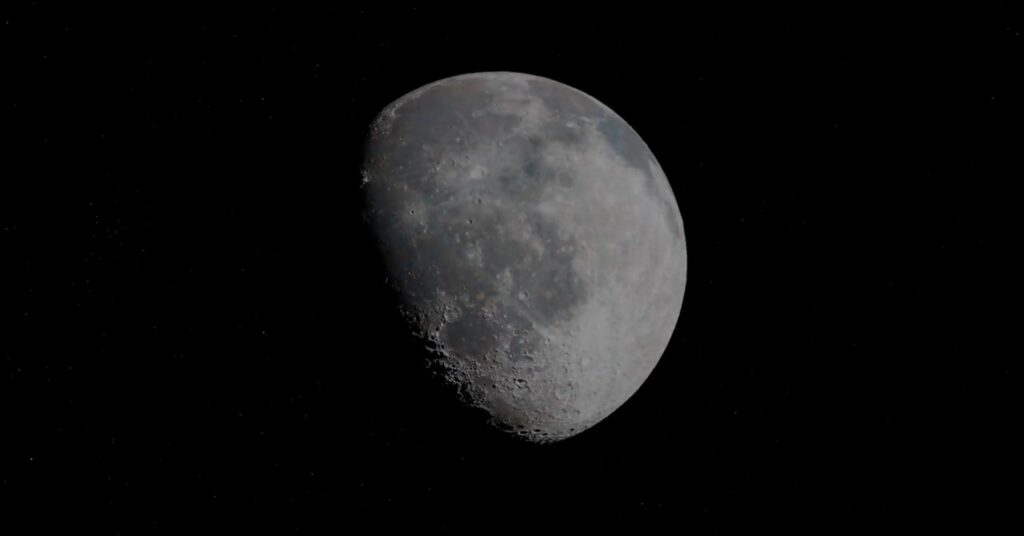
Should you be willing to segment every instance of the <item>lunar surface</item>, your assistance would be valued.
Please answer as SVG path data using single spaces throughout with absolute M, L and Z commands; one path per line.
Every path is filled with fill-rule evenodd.
M 664 353 L 681 311 L 686 279 L 686 252 L 683 222 L 668 180 L 646 144 L 621 117 L 589 95 L 553 80 L 524 74 L 498 72 L 467 74 L 437 81 L 407 94 L 385 108 L 374 121 L 368 137 L 362 176 L 366 218 L 378 243 L 404 315 L 431 351 L 431 366 L 456 387 L 462 402 L 487 411 L 492 425 L 533 442 L 552 442 L 580 433 L 610 415 L 638 390 Z

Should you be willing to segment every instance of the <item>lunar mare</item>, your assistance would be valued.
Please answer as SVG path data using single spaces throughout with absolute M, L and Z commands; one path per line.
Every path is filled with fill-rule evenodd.
M 428 342 L 434 366 L 457 388 L 464 403 L 487 411 L 493 425 L 532 441 L 549 442 L 572 436 L 606 418 L 637 391 L 664 353 L 680 313 L 686 280 L 686 250 L 682 218 L 665 174 L 639 135 L 611 109 L 579 90 L 549 79 L 518 73 L 475 73 L 440 80 L 409 93 L 387 106 L 371 125 L 362 173 L 366 218 L 380 246 L 388 272 L 388 280 L 400 296 L 402 310 L 416 334 Z

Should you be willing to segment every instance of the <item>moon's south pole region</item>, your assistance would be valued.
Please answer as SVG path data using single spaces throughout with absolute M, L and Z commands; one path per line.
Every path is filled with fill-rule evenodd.
M 668 180 L 648 146 L 620 116 L 588 94 L 550 79 L 518 73 L 495 72 L 460 75 L 428 84 L 392 102 L 373 121 L 367 141 L 362 173 L 366 217 L 378 246 L 405 319 L 432 352 L 430 365 L 455 387 L 461 402 L 486 411 L 493 426 L 533 442 L 550 442 L 573 436 L 601 421 L 637 392 L 665 351 L 681 311 L 686 280 L 687 259 L 682 218 Z

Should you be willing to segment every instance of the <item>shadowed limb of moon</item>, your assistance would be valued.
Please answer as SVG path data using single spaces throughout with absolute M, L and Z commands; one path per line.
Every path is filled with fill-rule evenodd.
M 572 436 L 598 423 L 632 396 L 653 370 L 667 346 L 680 313 L 686 280 L 686 247 L 681 215 L 666 176 L 645 143 L 623 119 L 592 97 L 554 80 L 518 73 L 474 73 L 440 80 L 407 94 L 383 109 L 371 127 L 363 168 L 364 210 L 384 257 L 389 281 L 400 297 L 402 310 L 416 335 L 427 341 L 435 368 L 458 389 L 463 402 L 488 412 L 491 424 L 534 442 L 549 442 Z

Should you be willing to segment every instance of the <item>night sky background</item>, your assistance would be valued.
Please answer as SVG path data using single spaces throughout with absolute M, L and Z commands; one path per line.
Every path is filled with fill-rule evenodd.
M 734 8 L 711 11 L 613 4 L 556 11 L 552 3 L 449 9 L 332 3 L 300 9 L 250 3 L 223 10 L 168 5 L 161 10 L 63 9 L 45 2 L 13 2 L 0 9 L 0 530 L 12 535 L 21 520 L 36 534 L 59 524 L 96 534 L 182 533 L 218 529 L 264 533 L 380 531 L 405 527 L 422 531 L 636 531 L 658 527 L 697 534 L 814 530 L 819 534 L 876 534 L 904 526 L 915 531 L 946 528 L 958 518 L 1010 529 L 999 519 L 1024 510 L 1024 369 L 1009 339 L 1011 308 L 1010 257 L 1019 243 L 1019 199 L 1009 191 L 1020 178 L 1023 19 L 1001 3 L 976 11 Z M 623 116 L 647 142 L 671 181 L 685 222 L 690 268 L 681 319 L 663 359 L 636 396 L 598 426 L 568 441 L 545 447 L 512 442 L 482 427 L 423 379 L 421 346 L 409 340 L 383 287 L 383 272 L 359 222 L 358 170 L 367 123 L 389 102 L 429 81 L 486 69 L 520 71 L 550 77 L 590 93 Z

